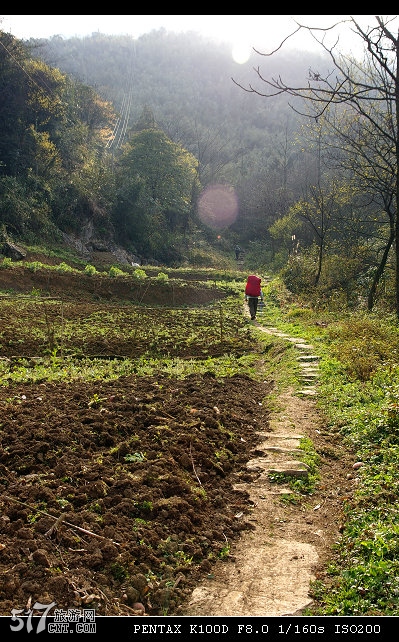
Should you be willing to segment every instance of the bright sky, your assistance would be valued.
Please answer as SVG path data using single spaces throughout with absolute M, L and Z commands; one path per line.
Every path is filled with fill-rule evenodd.
M 0 17 L 0 29 L 11 33 L 19 39 L 40 38 L 49 38 L 57 34 L 66 38 L 74 36 L 87 36 L 95 32 L 106 34 L 123 35 L 128 34 L 136 37 L 164 27 L 167 31 L 180 32 L 194 31 L 220 42 L 230 43 L 233 48 L 233 56 L 237 62 L 245 62 L 252 46 L 261 51 L 273 49 L 297 27 L 296 23 L 325 28 L 350 17 L 342 15 L 303 15 L 299 16 L 281 15 L 6 15 Z M 312 50 L 316 49 L 314 41 L 308 33 L 303 32 L 303 35 L 297 34 L 289 41 L 292 47 Z M 356 40 L 347 27 L 340 31 L 340 50 L 352 50 Z M 363 25 L 375 25 L 375 16 L 354 16 Z M 337 32 L 335 28 L 329 37 L 336 39 Z

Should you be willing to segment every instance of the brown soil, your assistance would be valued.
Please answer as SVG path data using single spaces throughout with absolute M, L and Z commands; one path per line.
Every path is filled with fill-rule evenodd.
M 21 609 L 37 603 L 56 603 L 58 608 L 95 608 L 99 615 L 203 615 L 222 614 L 269 615 L 298 611 L 311 601 L 308 592 L 310 580 L 322 576 L 342 519 L 342 503 L 351 489 L 351 462 L 335 436 L 324 430 L 313 398 L 300 398 L 289 391 L 279 397 L 277 409 L 272 412 L 267 403 L 273 388 L 272 382 L 257 382 L 243 375 L 219 380 L 211 375 L 192 375 L 183 380 L 164 376 L 138 377 L 133 374 L 108 382 L 13 384 L 0 388 L 0 481 L 2 485 L 0 527 L 0 615 L 10 615 L 12 609 Z M 265 451 L 263 443 L 286 423 L 311 437 L 321 458 L 322 480 L 314 494 L 299 504 L 282 503 L 275 485 L 261 475 L 261 467 L 247 465 Z M 12 289 L 23 293 L 38 287 L 53 295 L 58 291 L 89 302 L 98 294 L 90 277 L 73 282 L 62 275 L 44 283 L 23 271 L 1 270 L 0 288 L 5 290 L 4 274 L 13 272 Z M 265 608 L 266 593 L 272 594 L 278 577 L 284 577 L 285 593 Z M 127 283 L 112 281 L 112 296 L 124 300 Z M 292 581 L 304 584 L 304 595 L 295 598 Z M 259 571 L 267 584 L 259 607 Z M 300 581 L 302 557 L 307 569 Z M 157 302 L 153 291 L 150 301 Z M 204 298 L 211 296 L 204 288 Z

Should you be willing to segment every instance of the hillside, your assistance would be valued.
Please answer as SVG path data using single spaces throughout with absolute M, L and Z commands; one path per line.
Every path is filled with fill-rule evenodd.
M 171 34 L 160 30 L 135 39 L 127 36 L 111 36 L 96 34 L 86 38 L 31 40 L 27 43 L 33 55 L 94 89 L 102 99 L 111 102 L 118 118 L 106 149 L 117 160 L 124 145 L 143 125 L 159 127 L 175 143 L 180 145 L 197 159 L 201 190 L 206 191 L 208 186 L 220 184 L 233 186 L 239 207 L 237 217 L 219 231 L 234 244 L 237 239 L 245 246 L 258 239 L 269 245 L 268 227 L 278 216 L 282 216 L 293 199 L 300 196 L 303 183 L 303 162 L 311 172 L 312 158 L 304 160 L 303 153 L 296 144 L 302 120 L 288 103 L 287 97 L 281 95 L 269 100 L 246 91 L 237 85 L 263 87 L 253 70 L 259 66 L 265 77 L 283 74 L 289 81 L 307 77 L 309 68 L 323 69 L 328 64 L 325 56 L 307 52 L 284 52 L 273 58 L 263 58 L 255 53 L 246 65 L 233 63 L 228 45 L 217 44 L 196 34 Z M 291 99 L 291 105 L 297 105 L 296 99 Z

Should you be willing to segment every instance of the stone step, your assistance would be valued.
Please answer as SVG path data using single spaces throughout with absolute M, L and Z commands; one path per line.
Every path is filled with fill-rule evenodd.
M 272 432 L 270 433 L 265 433 L 267 437 L 268 441 L 269 439 L 286 440 L 298 440 L 298 441 L 304 438 L 304 435 L 300 434 L 289 434 Z
M 307 349 L 311 351 L 315 349 L 313 345 L 306 342 L 306 340 L 298 338 L 299 337 L 294 337 L 287 335 L 286 336 L 287 340 L 294 344 L 295 347 L 299 349 Z
M 266 471 L 269 476 L 275 474 L 283 474 L 290 477 L 301 478 L 307 478 L 309 473 L 309 468 L 303 462 L 291 461 L 285 462 L 277 462 Z
M 303 473 L 309 470 L 308 466 L 299 460 L 283 460 L 271 461 L 265 458 L 258 458 L 252 460 L 247 463 L 246 467 L 248 471 L 271 474 L 269 472 L 283 472 L 290 475 L 287 471 L 296 471 L 299 473 Z
M 262 449 L 266 452 L 285 453 L 295 454 L 299 454 L 303 453 L 302 449 L 294 447 L 290 448 L 288 448 L 280 446 L 267 446 Z
M 302 389 L 297 391 L 297 395 L 308 396 L 313 396 L 317 394 L 316 388 L 310 387 L 306 389 Z
M 260 499 L 266 499 L 270 496 L 278 496 L 276 497 L 292 494 L 292 490 L 287 486 L 283 485 L 279 485 L 278 487 L 272 489 L 258 486 L 256 490 L 257 497 Z M 248 490 L 248 484 L 234 484 L 233 489 L 237 491 Z M 254 490 L 254 482 L 251 483 L 252 490 Z
M 315 364 L 306 363 L 305 364 L 301 364 L 302 368 L 303 373 L 304 372 L 308 372 L 307 366 L 313 365 Z M 317 372 L 319 372 L 319 370 L 314 370 Z M 305 365 L 305 369 L 304 367 Z

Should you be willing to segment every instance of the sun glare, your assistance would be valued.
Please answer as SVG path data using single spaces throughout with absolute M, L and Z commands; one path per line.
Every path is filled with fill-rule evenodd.
M 248 44 L 244 43 L 238 43 L 233 46 L 232 51 L 232 56 L 234 61 L 239 64 L 243 64 L 247 62 L 251 55 L 251 48 Z

